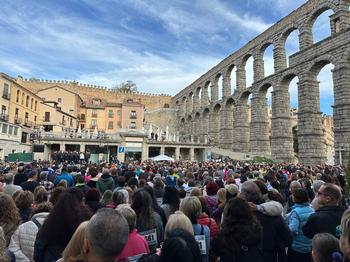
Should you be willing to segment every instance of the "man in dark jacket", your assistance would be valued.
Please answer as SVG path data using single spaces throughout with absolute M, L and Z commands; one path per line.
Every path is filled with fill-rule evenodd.
M 282 262 L 286 260 L 285 248 L 289 246 L 292 242 L 292 235 L 288 227 L 284 221 L 281 215 L 275 216 L 271 216 L 261 213 L 263 212 L 256 211 L 256 216 L 263 228 L 263 247 L 262 247 L 264 262 Z M 259 187 L 252 181 L 247 181 L 242 184 L 240 197 L 244 198 L 249 202 L 251 202 L 257 205 L 264 203 L 261 197 L 261 193 Z M 281 251 L 285 252 L 283 255 Z
M 24 166 L 19 166 L 17 172 L 18 173 L 14 176 L 14 180 L 13 184 L 15 185 L 19 185 L 18 186 L 27 181 L 28 179 L 27 175 L 24 172 Z
M 329 233 L 339 238 L 339 235 L 336 234 L 336 227 L 340 224 L 344 209 L 343 207 L 339 206 L 339 202 L 342 196 L 340 188 L 336 185 L 327 183 L 321 186 L 317 193 L 318 202 L 321 206 L 315 213 L 310 215 L 307 222 L 302 229 L 305 236 L 311 239 L 318 233 Z

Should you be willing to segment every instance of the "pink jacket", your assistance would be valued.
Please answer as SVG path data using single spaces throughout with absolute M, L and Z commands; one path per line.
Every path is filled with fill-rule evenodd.
M 139 234 L 138 235 L 137 229 L 134 229 L 130 234 L 129 232 L 128 240 L 122 252 L 121 253 L 115 260 L 116 261 L 132 257 L 150 253 L 149 247 L 147 242 L 144 237 Z

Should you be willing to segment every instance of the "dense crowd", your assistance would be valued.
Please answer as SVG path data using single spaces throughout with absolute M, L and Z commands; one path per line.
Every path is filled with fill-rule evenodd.
M 47 162 L 4 164 L 0 166 L 0 262 L 18 261 L 53 262 L 165 261 L 276 262 L 337 262 L 350 260 L 350 214 L 345 197 L 345 169 L 341 166 L 308 166 L 288 164 L 262 164 L 225 160 L 199 163 L 193 162 L 158 162 L 106 163 L 100 165 Z

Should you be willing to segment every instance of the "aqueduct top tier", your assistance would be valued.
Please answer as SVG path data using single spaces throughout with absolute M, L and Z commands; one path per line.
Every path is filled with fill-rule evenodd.
M 315 164 L 324 163 L 326 159 L 320 102 L 319 82 L 317 76 L 322 68 L 329 63 L 334 65 L 332 72 L 333 78 L 334 100 L 333 111 L 335 148 L 343 148 L 342 155 L 349 156 L 350 130 L 350 12 L 349 8 L 350 0 L 309 0 L 309 1 L 265 31 L 240 49 L 223 60 L 172 98 L 172 107 L 178 109 L 179 133 L 191 135 L 192 139 L 208 140 L 219 147 L 239 152 L 270 155 L 277 161 L 293 161 L 295 157 L 293 147 L 293 136 L 291 126 L 289 84 L 296 76 L 298 79 L 298 120 L 299 162 L 306 164 Z M 317 18 L 328 9 L 333 13 L 329 18 L 331 31 L 331 36 L 315 44 L 313 40 L 312 28 Z M 299 51 L 289 57 L 288 64 L 285 47 L 287 38 L 295 29 L 298 33 L 299 39 Z M 264 52 L 268 46 L 273 46 L 274 73 L 265 77 L 264 66 Z M 246 86 L 246 73 L 245 66 L 247 61 L 251 56 L 254 60 L 253 65 L 254 79 L 251 86 Z M 269 124 L 266 96 L 267 89 L 273 86 L 272 99 L 272 112 L 271 135 Z M 232 73 L 236 78 L 236 88 L 232 91 L 231 82 Z M 222 79 L 222 96 L 219 97 L 219 79 Z M 251 94 L 251 115 L 247 101 Z M 335 160 L 339 160 L 339 153 L 337 149 Z

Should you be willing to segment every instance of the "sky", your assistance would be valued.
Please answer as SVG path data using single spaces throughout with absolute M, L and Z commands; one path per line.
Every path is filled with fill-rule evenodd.
M 133 81 L 141 92 L 160 93 L 174 95 L 190 84 L 226 57 L 238 49 L 305 2 L 306 0 L 141 0 L 62 0 L 58 1 L 48 0 L 0 0 L 3 14 L 0 18 L 0 71 L 15 77 L 20 75 L 26 78 L 61 80 L 73 80 L 87 84 L 102 85 L 110 88 L 128 80 Z M 326 66 L 319 76 L 322 112 L 332 114 L 333 94 L 330 67 Z M 328 16 L 332 13 L 324 13 L 316 22 L 314 28 L 314 40 L 318 41 L 330 35 Z M 287 43 L 287 55 L 298 51 L 298 42 L 297 35 L 291 35 Z M 290 86 L 291 106 L 297 106 L 297 98 L 296 79 Z M 273 67 L 272 50 L 267 50 L 265 60 L 266 72 L 270 72 Z M 247 79 L 252 78 L 252 67 L 247 63 Z

